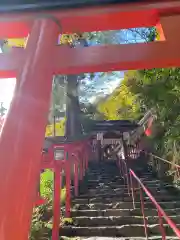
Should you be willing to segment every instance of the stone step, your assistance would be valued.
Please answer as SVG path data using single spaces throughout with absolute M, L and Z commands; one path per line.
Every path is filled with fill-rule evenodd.
M 126 210 L 122 209 L 109 209 L 105 210 L 72 210 L 71 212 L 71 216 L 74 217 L 86 216 L 89 217 L 106 216 L 104 217 L 111 216 L 131 216 L 131 210 L 127 209 Z
M 105 203 L 118 203 L 122 201 L 125 202 L 132 202 L 132 197 L 130 196 L 125 196 L 119 195 L 121 196 L 107 197 L 106 198 L 104 197 L 86 198 L 78 198 L 72 201 L 73 204 L 82 204 Z M 169 201 L 174 201 L 178 200 L 178 198 L 174 196 L 164 195 L 159 195 L 155 196 L 156 201 L 164 202 Z M 148 198 L 150 197 L 145 196 L 147 197 L 144 197 L 144 201 L 152 201 Z
M 62 236 L 61 235 L 60 240 L 71 240 L 69 239 L 76 240 L 147 240 L 145 237 L 127 237 L 129 238 L 125 237 L 96 237 L 98 236 L 90 237 L 85 236 L 79 237 L 81 236 L 77 236 L 70 238 L 68 238 L 64 236 Z M 157 240 L 162 240 L 162 237 L 160 236 L 154 236 L 152 237 L 148 237 L 148 240 Z M 178 237 L 170 236 L 166 236 L 166 240 L 175 240 L 179 239 Z
M 81 217 L 85 216 L 90 217 L 100 217 L 119 216 L 142 216 L 142 212 L 140 208 L 138 209 L 115 209 L 97 210 L 72 210 L 71 212 L 71 216 L 74 217 Z M 180 215 L 180 208 L 175 208 L 177 209 L 170 209 L 166 210 L 166 212 L 168 215 L 169 216 Z M 154 209 L 145 208 L 145 216 L 157 216 L 157 211 L 158 210 Z
M 109 180 L 122 180 L 123 178 L 120 174 L 116 175 L 118 174 L 109 175 L 105 175 L 101 176 L 103 175 L 99 173 L 97 176 L 91 176 L 88 174 L 86 174 L 86 178 L 91 182 L 96 182 L 100 180 L 106 180 L 104 181 Z M 153 182 L 161 181 L 159 179 L 147 176 L 140 176 L 142 177 L 138 177 L 143 181 L 155 181 Z
M 108 188 L 108 192 L 111 191 L 116 192 L 124 190 L 122 191 L 127 192 L 128 192 L 128 188 L 125 186 L 120 188 L 118 187 L 119 188 L 115 188 L 111 189 L 113 188 Z M 149 187 L 147 188 L 153 191 L 157 190 L 162 191 L 166 191 L 167 193 L 167 189 L 159 186 L 154 186 L 156 187 Z M 95 189 L 89 189 L 89 192 L 93 192 L 92 193 L 96 191 L 97 190 L 99 191 L 100 192 L 98 193 L 107 191 L 107 189 L 100 188 L 98 189 L 99 188 Z M 138 191 L 139 189 L 139 187 L 134 187 L 134 190 Z
M 102 181 L 103 182 L 110 181 L 114 182 L 115 181 L 123 181 L 124 177 L 123 179 L 120 175 L 117 177 L 113 177 L 115 176 L 110 177 L 106 177 L 102 178 L 103 177 L 96 177 L 98 178 L 93 177 L 92 179 L 87 176 L 86 177 L 89 183 L 93 183 L 94 184 Z M 142 182 L 151 183 L 151 182 L 153 183 L 157 183 L 161 182 L 161 180 L 154 178 L 140 177 L 142 178 L 140 178 Z M 135 179 L 134 181 L 136 181 Z
M 114 178 L 118 179 L 121 178 L 120 172 L 115 172 L 111 173 L 105 172 L 103 173 L 99 172 L 95 174 L 92 174 L 88 172 L 86 175 L 87 175 L 88 179 L 93 180 L 99 179 L 100 178 L 105 179 L 109 178 L 116 179 Z
M 133 205 L 132 202 L 119 202 L 117 203 L 108 203 L 102 204 L 104 203 L 86 204 L 75 204 L 73 207 L 74 211 L 75 209 L 84 210 L 98 210 L 115 209 L 133 209 Z M 168 202 L 164 201 L 165 202 L 158 202 L 164 210 L 169 209 L 173 209 L 180 208 L 180 201 L 172 201 Z M 149 202 L 144 202 L 145 208 L 155 209 L 153 203 Z M 140 208 L 141 204 L 141 203 L 136 201 L 135 204 L 136 208 Z
M 71 213 L 72 221 L 73 219 L 72 225 L 63 226 L 60 230 L 60 236 L 76 237 L 80 240 L 82 239 L 99 240 L 145 240 L 143 216 L 142 216 L 138 185 L 136 185 L 136 201 L 135 203 L 136 209 L 133 210 L 132 197 L 128 195 L 128 190 L 124 181 L 120 176 L 114 163 L 108 164 L 101 163 L 89 169 L 86 176 L 87 181 L 85 185 L 86 191 L 77 198 L 73 199 L 72 202 L 74 205 Z M 166 185 L 159 180 L 153 178 L 151 173 L 144 172 L 146 173 L 141 174 L 141 180 L 150 191 L 161 206 L 174 222 L 180 225 L 180 201 L 178 197 L 170 196 L 169 192 L 166 189 Z M 162 239 L 159 226 L 157 210 L 148 197 L 144 194 L 144 198 L 145 214 L 148 221 L 148 240 L 158 240 Z M 166 223 L 165 225 L 167 236 L 166 240 L 179 239 L 176 237 L 170 237 L 175 235 Z
M 94 191 L 90 191 L 87 193 L 86 194 L 82 194 L 78 197 L 75 199 L 84 198 L 93 198 L 91 197 L 96 196 L 97 198 L 101 197 L 100 198 L 104 197 L 102 198 L 108 197 L 108 198 L 117 196 L 121 197 L 122 196 L 127 197 L 129 196 L 128 191 L 128 189 L 116 190 L 118 191 L 112 190 L 109 191 L 105 190 L 101 190 L 97 189 Z M 160 194 L 163 198 L 167 196 L 169 194 L 166 189 L 159 189 L 161 190 L 153 189 L 149 189 L 153 195 L 155 197 Z M 134 194 L 138 195 L 139 193 L 139 189 L 134 189 Z M 144 193 L 144 196 L 146 196 L 146 193 L 142 192 Z
M 87 176 L 88 180 L 88 182 L 93 183 L 97 183 L 101 181 L 103 182 L 104 181 L 108 181 L 108 180 L 113 182 L 116 181 L 121 181 L 124 179 L 120 176 L 111 176 L 113 177 L 109 176 L 103 177 L 102 176 L 92 177 L 92 179 Z M 140 178 L 142 182 L 149 183 L 157 183 L 161 182 L 160 180 L 153 178 L 142 177 Z
M 123 183 L 120 184 L 116 183 L 111 183 L 109 182 L 106 184 L 102 182 L 98 183 L 100 184 L 93 185 L 88 183 L 87 186 L 89 188 L 96 188 L 100 186 L 104 188 L 108 188 L 106 189 L 110 188 L 112 189 L 119 188 L 124 188 L 126 185 Z M 144 183 L 145 186 L 149 188 L 158 187 L 156 188 L 164 187 L 160 184 L 162 183 L 150 183 L 146 184 Z
M 107 226 L 119 226 L 123 225 L 136 224 L 143 225 L 144 223 L 143 217 L 141 216 L 113 216 L 109 217 L 77 217 L 73 218 L 73 226 L 77 226 L 84 227 L 88 226 L 88 227 Z M 159 217 L 157 216 L 149 216 L 151 217 L 146 217 L 148 225 L 149 224 L 159 224 Z M 172 215 L 174 216 L 169 216 L 174 223 L 178 224 L 180 221 L 180 215 Z
M 93 175 L 92 176 L 88 174 L 87 173 L 87 177 L 89 181 L 94 182 L 95 182 L 101 179 L 102 180 L 108 180 L 106 179 L 112 180 L 110 179 L 115 180 L 117 180 L 122 179 L 122 178 L 119 173 L 118 175 L 116 174 L 111 175 L 109 174 L 105 175 L 99 174 L 97 176 Z
M 101 181 L 104 182 L 108 181 L 108 180 L 113 182 L 114 181 L 121 181 L 124 179 L 119 175 L 118 177 L 110 176 L 103 177 L 101 176 L 93 177 L 91 179 L 88 175 L 87 178 L 89 183 L 94 183 L 92 184 L 97 183 Z
M 168 189 L 174 187 L 171 185 L 165 184 L 161 185 L 162 184 L 158 185 L 154 185 L 156 186 L 148 185 L 144 185 L 151 191 L 155 191 L 156 189 L 160 191 L 165 191 L 169 194 L 170 194 L 168 190 Z M 125 185 L 123 189 L 123 186 L 121 188 L 117 187 L 118 188 L 114 188 L 113 187 L 113 192 L 115 189 L 115 191 L 124 189 L 124 191 L 127 192 L 128 190 L 127 185 L 126 187 Z M 140 188 L 136 186 L 135 189 L 139 189 Z M 109 189 L 111 190 L 112 188 L 108 187 L 110 188 L 106 188 Z M 89 189 L 90 191 L 92 190 L 90 189 Z
M 87 171 L 87 175 L 90 177 L 96 177 L 101 176 L 103 177 L 106 176 L 104 177 L 109 176 L 118 176 L 120 175 L 120 171 L 116 169 L 111 169 L 112 171 L 103 170 L 101 171 L 94 171 L 90 169 Z
M 105 185 L 106 186 L 118 186 L 116 185 L 120 186 L 125 183 L 121 180 L 120 180 L 116 181 L 118 180 L 112 181 L 109 179 L 105 181 L 100 181 L 102 180 L 94 182 L 88 181 L 87 184 L 89 187 L 93 187 Z
M 108 227 L 110 226 L 85 227 L 65 226 L 63 226 L 60 230 L 60 235 L 69 237 L 80 236 L 90 236 L 119 237 L 142 237 L 145 235 L 144 232 L 144 225 L 136 224 L 129 224 L 127 225 L 118 226 L 114 226 Z M 155 225 L 148 225 L 148 235 L 153 236 L 161 236 L 160 229 L 158 224 L 153 224 Z M 175 236 L 175 235 L 171 228 L 166 224 L 164 224 L 165 231 L 168 236 Z M 180 225 L 177 225 L 179 229 Z
M 97 175 L 91 174 L 88 173 L 87 175 L 88 179 L 93 180 L 91 181 L 98 179 L 105 179 L 109 178 L 116 179 L 120 179 L 121 177 L 119 173 L 114 174 L 116 173 L 110 174 L 104 174 L 98 173 Z

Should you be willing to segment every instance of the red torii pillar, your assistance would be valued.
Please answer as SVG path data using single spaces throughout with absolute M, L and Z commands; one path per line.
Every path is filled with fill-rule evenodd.
M 0 190 L 1 194 L 0 201 L 0 239 L 5 240 L 15 239 L 22 240 L 28 239 L 28 233 L 32 214 L 33 204 L 35 200 L 38 180 L 40 171 L 41 153 L 48 113 L 52 82 L 52 69 L 50 63 L 51 57 L 54 53 L 54 47 L 57 42 L 59 30 L 57 24 L 50 20 L 36 20 L 33 25 L 25 52 L 26 56 L 16 79 L 19 81 L 18 88 L 16 88 L 11 108 L 10 109 L 0 139 Z

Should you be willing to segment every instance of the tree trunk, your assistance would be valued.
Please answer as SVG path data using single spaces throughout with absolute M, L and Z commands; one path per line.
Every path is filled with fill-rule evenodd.
M 80 110 L 78 94 L 78 80 L 76 75 L 69 75 L 67 81 L 67 91 L 66 110 L 66 132 L 65 136 L 68 137 L 74 137 L 74 136 L 82 134 L 82 129 L 79 116 L 80 114 Z

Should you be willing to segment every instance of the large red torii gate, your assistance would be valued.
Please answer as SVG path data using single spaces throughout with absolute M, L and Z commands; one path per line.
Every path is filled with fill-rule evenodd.
M 163 67 L 180 66 L 179 30 L 180 24 L 180 1 L 165 1 L 161 1 L 140 3 L 134 4 L 120 5 L 82 9 L 46 12 L 41 13 L 3 14 L 0 15 L 0 38 L 14 38 L 25 37 L 30 33 L 26 49 L 13 49 L 12 52 L 0 55 L 0 77 L 17 77 L 17 84 L 13 100 L 5 123 L 0 138 L 0 239 L 5 240 L 15 239 L 22 240 L 27 240 L 33 205 L 36 193 L 36 185 L 39 173 L 41 156 L 41 151 L 47 119 L 51 89 L 52 77 L 53 74 L 70 74 L 74 73 L 106 71 Z M 161 33 L 161 41 L 150 43 L 142 43 L 126 45 L 119 45 L 97 46 L 79 49 L 69 49 L 65 47 L 56 46 L 59 32 L 78 32 L 111 30 L 138 27 L 150 27 L 156 25 Z M 59 25 L 54 19 L 58 19 Z
M 150 43 L 126 44 L 103 46 L 96 46 L 79 49 L 70 49 L 64 46 L 56 46 L 55 54 L 51 58 L 53 63 L 52 70 L 53 74 L 75 74 L 83 72 L 91 72 L 134 69 L 160 67 L 166 67 L 179 66 L 179 55 L 178 46 L 179 38 L 176 33 L 179 31 L 178 25 L 180 8 L 180 1 L 175 1 L 171 2 L 161 1 L 161 3 L 154 3 L 150 4 L 144 3 L 133 5 L 125 5 L 118 8 L 117 5 L 103 8 L 98 8 L 86 9 L 74 11 L 56 12 L 41 14 L 37 14 L 33 13 L 20 16 L 14 15 L 7 16 L 9 22 L 0 22 L 0 38 L 15 38 L 26 37 L 31 31 L 34 17 L 38 20 L 43 16 L 47 16 L 46 20 L 52 21 L 54 17 L 59 20 L 63 32 L 73 32 L 98 31 L 130 28 L 137 27 L 148 27 L 157 26 L 161 33 L 161 41 Z M 0 77 L 16 77 L 17 69 L 23 64 L 26 53 L 23 49 L 17 48 L 10 53 L 0 54 Z M 0 20 L 5 18 L 0 16 Z M 22 19 L 20 22 L 18 19 Z

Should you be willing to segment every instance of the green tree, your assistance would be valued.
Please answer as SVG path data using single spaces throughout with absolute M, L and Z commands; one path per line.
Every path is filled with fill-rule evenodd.
M 125 77 L 123 81 L 122 80 L 120 86 L 115 89 L 115 90 L 106 100 L 99 103 L 98 108 L 99 112 L 103 114 L 107 120 L 112 120 L 125 119 L 134 120 L 139 119 L 140 113 L 140 108 L 139 103 L 137 100 L 137 96 L 131 92 L 127 83 L 128 83 L 128 79 Z
M 163 129 L 163 134 L 156 139 L 155 138 L 156 147 L 166 156 L 173 152 L 179 152 L 180 148 L 180 112 L 179 108 L 180 100 L 180 68 L 168 68 L 166 69 L 159 69 L 145 70 L 139 71 L 136 77 L 134 86 L 132 84 L 131 90 L 133 93 L 138 95 L 139 101 L 144 107 L 146 109 L 150 109 L 153 107 L 156 113 L 157 117 L 156 123 L 159 127 Z

